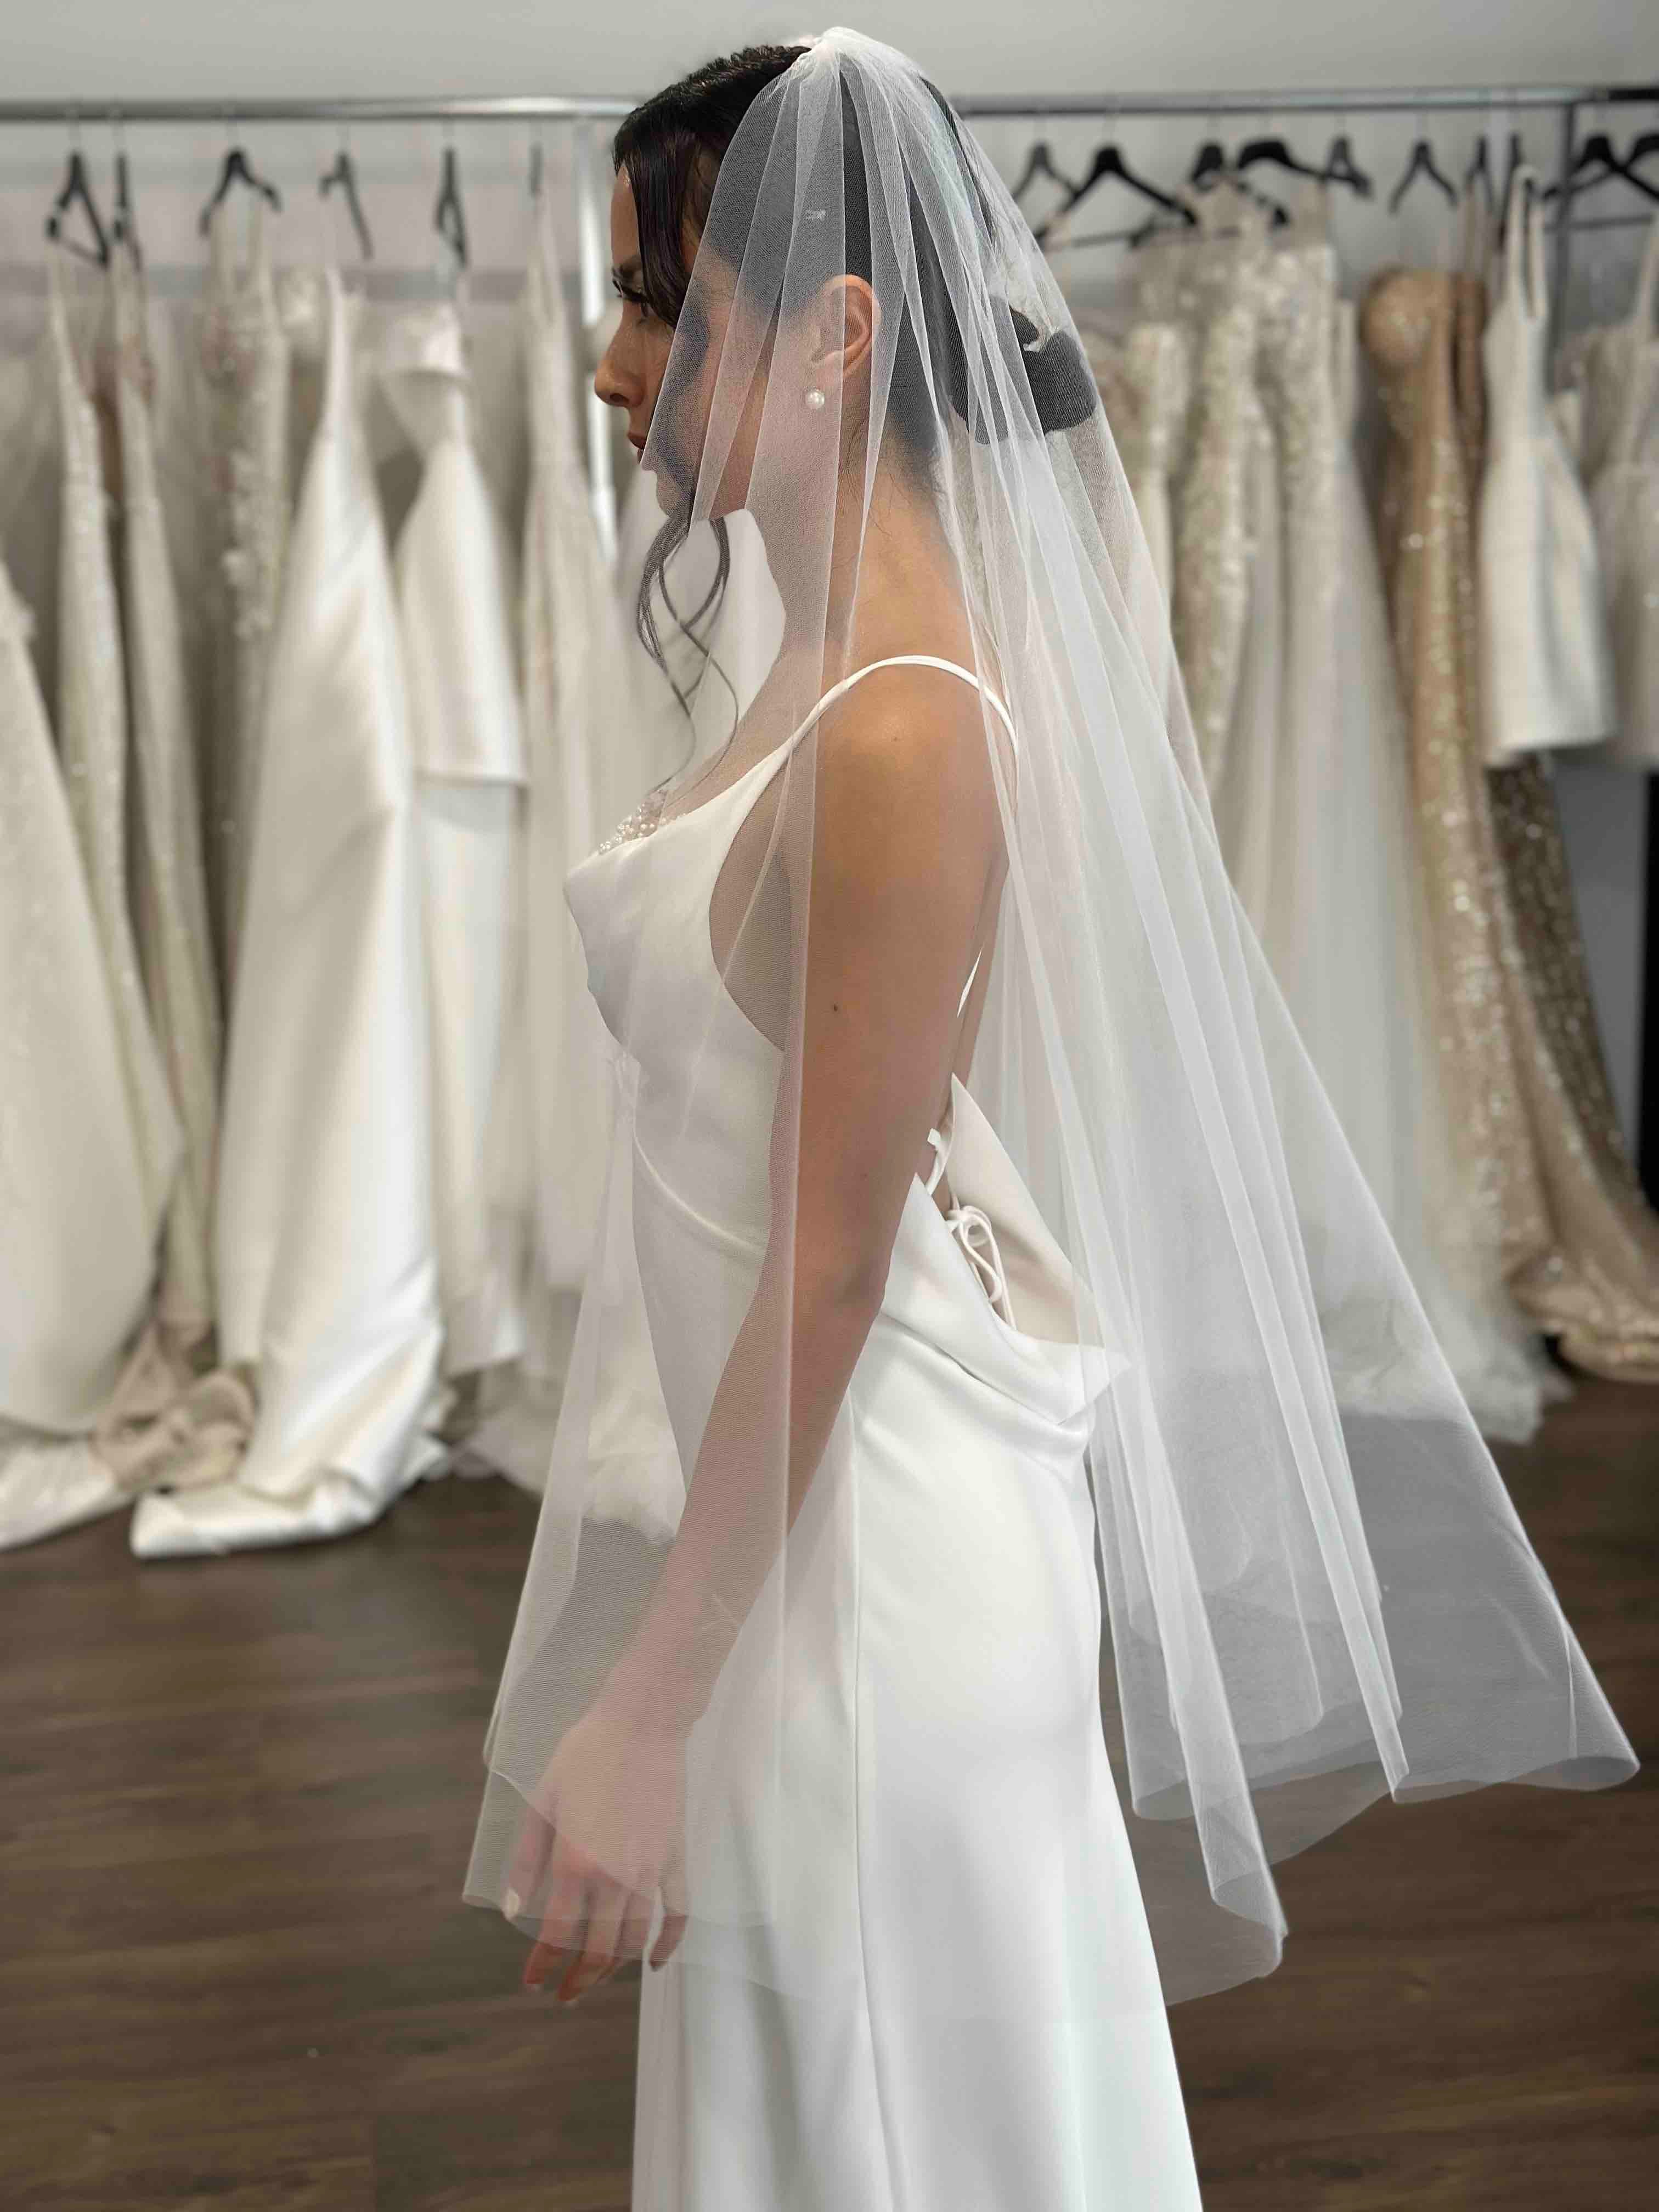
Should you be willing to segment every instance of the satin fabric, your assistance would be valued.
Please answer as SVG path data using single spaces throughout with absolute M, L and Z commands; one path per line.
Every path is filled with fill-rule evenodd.
M 1586 389 L 1571 396 L 1585 404 L 1584 445 L 1590 499 L 1608 605 L 1615 667 L 1619 725 L 1602 757 L 1613 764 L 1640 769 L 1659 767 L 1659 339 L 1653 328 L 1656 297 L 1659 293 L 1659 220 L 1651 225 L 1630 315 L 1613 329 L 1585 334 Z
M 343 1534 L 371 1520 L 440 1453 L 422 1427 L 436 1377 L 441 1337 L 432 1203 L 432 1135 L 421 906 L 409 718 L 388 552 L 363 450 L 354 380 L 353 302 L 332 268 L 326 272 L 325 399 L 295 519 L 269 677 L 257 817 L 229 1042 L 216 1223 L 222 1360 L 255 1370 L 258 1416 L 235 1481 L 139 1501 L 131 1540 L 140 1557 L 289 1542 Z
M 487 1200 L 487 1150 L 491 1112 L 504 1077 L 508 1046 L 509 969 L 524 862 L 526 753 L 509 611 L 515 592 L 510 551 L 471 440 L 469 374 L 457 311 L 447 303 L 398 318 L 382 340 L 382 387 L 423 461 L 421 489 L 398 535 L 394 563 L 417 826 L 432 1090 L 434 1212 L 447 1376 L 458 1376 L 516 1356 L 524 1344 L 518 1301 L 520 1251 L 514 1222 Z
M 1513 180 L 1497 297 L 1489 312 L 1481 343 L 1486 384 L 1486 460 L 1480 490 L 1477 539 L 1480 661 L 1485 760 L 1494 768 L 1523 752 L 1602 741 L 1616 726 L 1612 654 L 1594 527 L 1583 489 L 1545 395 L 1547 313 L 1540 210 L 1531 171 L 1522 168 Z
M 32 618 L 0 562 L 0 1030 L 8 1054 L 0 1097 L 0 1419 L 68 1434 L 89 1428 L 115 1382 L 126 1341 L 143 1317 L 154 1277 L 155 1212 L 138 1146 L 107 969 L 29 647 Z M 40 1509 L 23 1514 L 8 1487 L 0 1513 L 0 1542 L 40 1525 Z
M 746 1931 L 696 1932 L 641 1985 L 633 2212 L 732 2212 L 1019 2201 L 1075 2212 L 1120 2199 L 1153 2212 L 1197 2206 L 1196 2179 L 1158 1976 L 1098 1716 L 1101 1604 L 1085 1449 L 1092 1404 L 1125 1365 L 1115 1354 L 1042 1334 L 1072 1310 L 1067 1264 L 988 1120 L 953 1077 L 946 1157 L 954 1213 L 981 1220 L 1013 1319 L 1005 1318 L 937 1201 L 913 1178 L 892 1253 L 885 1294 L 806 1499 L 791 1586 L 792 1788 L 811 1793 L 792 1822 L 805 1844 L 789 1893 Z M 656 1400 L 669 1427 L 657 1497 L 606 1496 L 597 1465 L 591 1513 L 672 1528 L 732 1338 L 752 1297 L 767 1237 L 767 1141 L 781 1054 L 725 994 L 690 1035 L 684 1009 L 705 1006 L 709 903 L 729 844 L 795 738 L 710 799 L 640 835 L 613 837 L 574 871 L 567 884 L 599 1009 L 617 1022 L 625 992 L 650 995 L 649 1047 L 625 1103 L 621 1158 L 647 1331 L 611 1404 L 641 1435 Z M 926 1991 L 942 1950 L 1007 1941 L 1007 2005 L 995 2020 L 930 2021 Z M 747 1801 L 743 1781 L 687 1850 L 744 1918 Z M 1045 1868 L 1044 1909 L 1035 1926 L 1011 1920 L 998 1901 L 1026 1890 L 1034 1863 Z M 696 1089 L 706 1115 L 686 1147 L 687 1066 L 721 1070 Z M 673 1141 L 672 1181 L 653 1146 L 659 1129 Z M 717 1698 L 708 1724 L 744 1731 Z

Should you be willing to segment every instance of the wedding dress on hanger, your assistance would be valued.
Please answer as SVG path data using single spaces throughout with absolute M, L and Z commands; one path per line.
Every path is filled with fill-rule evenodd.
M 1511 1284 L 1553 1250 L 1553 1228 L 1522 1079 L 1511 995 L 1520 957 L 1497 847 L 1490 795 L 1479 757 L 1480 709 L 1474 628 L 1471 454 L 1460 431 L 1459 398 L 1478 370 L 1480 278 L 1453 270 L 1396 268 L 1382 270 L 1369 283 L 1359 308 L 1360 338 L 1377 378 L 1388 430 L 1377 535 L 1408 738 L 1418 846 L 1425 872 L 1435 1038 L 1474 1237 Z M 1455 325 L 1474 304 L 1474 352 L 1456 342 Z
M 472 443 L 465 342 L 457 307 L 446 301 L 400 314 L 382 337 L 380 386 L 423 465 L 419 491 L 397 538 L 394 570 L 415 784 L 431 1076 L 434 1218 L 444 1335 L 442 1372 L 453 1379 L 516 1356 L 522 1347 L 515 1224 L 489 1200 L 486 1182 L 489 1117 L 505 1074 L 511 955 L 523 866 L 525 746 L 509 608 L 515 596 L 511 552 Z
M 1147 542 L 1152 568 L 1168 606 L 1175 587 L 1171 479 L 1177 469 L 1190 396 L 1190 370 L 1187 333 L 1176 323 L 1138 320 L 1119 338 L 1082 321 L 1079 325 Z
M 143 278 L 129 246 L 118 241 L 111 262 L 118 430 L 125 656 L 133 754 L 133 899 L 138 951 L 148 1001 L 184 1137 L 182 1164 L 167 1217 L 156 1320 L 173 1345 L 186 1351 L 210 1334 L 216 1317 L 210 1257 L 222 1036 L 204 868 L 196 752 L 178 600 L 159 487 L 150 402 L 152 368 Z
M 180 1162 L 183 1138 L 143 992 L 129 901 L 126 822 L 129 729 L 120 631 L 106 521 L 106 493 L 99 426 L 70 329 L 60 248 L 48 256 L 47 313 L 59 409 L 63 467 L 58 617 L 58 747 L 69 804 L 82 857 L 113 1002 L 147 1210 L 157 1237 Z
M 407 702 L 388 550 L 368 469 L 354 371 L 356 307 L 331 266 L 320 279 L 319 334 L 325 347 L 323 414 L 307 460 L 270 656 L 246 923 L 229 1031 L 216 1222 L 222 1360 L 254 1376 L 258 1408 L 253 1436 L 234 1480 L 139 1501 L 131 1546 L 139 1557 L 231 1550 L 341 1535 L 368 1523 L 441 1455 L 422 1425 L 434 1392 L 441 1339 L 432 1215 L 432 1144 L 421 911 Z
M 1481 1244 L 1457 1170 L 1457 1146 L 1431 1025 L 1431 930 L 1408 781 L 1408 750 L 1374 532 L 1352 445 L 1357 404 L 1357 311 L 1351 301 L 1337 300 L 1331 330 L 1335 425 L 1334 564 L 1340 589 L 1327 610 L 1335 645 L 1327 771 L 1309 789 L 1307 921 L 1316 951 L 1287 991 L 1301 1032 L 1407 1265 L 1461 1391 L 1486 1437 L 1524 1443 L 1536 1431 L 1544 1406 L 1570 1391 L 1509 1294 L 1492 1249 Z
M 34 495 L 45 489 L 43 422 L 37 404 L 49 391 L 57 434 L 56 512 L 14 516 L 14 526 L 43 539 L 55 524 L 52 654 L 59 714 L 56 757 L 28 645 L 33 618 L 5 579 L 0 604 L 0 720 L 11 790 L 7 832 L 21 841 L 5 873 L 9 921 L 0 948 L 20 1061 L 0 1097 L 6 1282 L 17 1298 L 0 1297 L 0 1544 L 25 1544 L 115 1509 L 130 1495 L 90 1437 L 130 1367 L 132 1339 L 152 1306 L 160 1229 L 179 1165 L 181 1136 L 143 995 L 128 905 L 126 707 L 106 513 L 103 439 L 71 325 L 61 251 L 49 255 L 43 347 L 21 375 L 26 405 L 7 428 L 7 463 Z
M 74 1432 L 89 1431 L 116 1380 L 127 1343 L 149 1303 L 154 1277 L 155 1214 L 139 1146 L 108 969 L 30 648 L 33 618 L 0 562 L 0 1033 L 6 1043 L 0 1094 L 0 1548 L 27 1541 L 100 1514 L 120 1501 L 108 1472 Z
M 1580 334 L 1562 349 L 1562 371 L 1583 414 L 1581 459 L 1595 523 L 1612 635 L 1616 698 L 1616 732 L 1596 757 L 1612 764 L 1641 769 L 1659 768 L 1659 337 L 1654 328 L 1655 298 L 1659 292 L 1659 220 L 1657 214 L 1650 226 L 1630 313 L 1613 326 Z
M 1659 1223 L 1629 1162 L 1607 1075 L 1549 760 L 1526 755 L 1486 773 L 1505 913 L 1511 919 L 1516 951 L 1510 991 L 1523 1087 L 1553 1222 L 1552 1249 L 1513 1283 L 1517 1300 L 1539 1324 L 1555 1334 L 1564 1358 L 1589 1371 L 1628 1381 L 1659 1382 Z M 1470 367 L 1458 380 L 1456 427 L 1471 482 L 1480 476 L 1485 453 L 1484 386 L 1472 365 L 1483 357 L 1486 288 L 1469 283 L 1460 294 L 1456 335 L 1460 360 Z
M 1615 724 L 1613 661 L 1595 533 L 1588 505 L 1545 393 L 1548 314 L 1540 207 L 1532 170 L 1522 166 L 1511 181 L 1495 303 L 1490 305 L 1481 343 L 1487 395 L 1486 435 L 1477 532 L 1484 751 L 1487 765 L 1497 768 L 1521 753 L 1594 743 L 1608 737 Z
M 216 931 L 222 1004 L 228 1018 L 251 856 L 265 678 L 281 585 L 289 509 L 289 346 L 278 303 L 264 199 L 254 191 L 246 195 L 246 256 L 240 267 L 232 261 L 233 203 L 221 200 L 210 217 L 208 270 L 198 334 L 205 447 L 206 568 L 212 706 L 203 750 L 207 877 Z
M 1267 261 L 1265 224 L 1242 196 L 1225 187 L 1200 200 L 1200 235 L 1190 242 L 1176 231 L 1150 240 L 1139 289 L 1139 315 L 1186 329 L 1194 369 L 1184 471 L 1175 487 L 1172 617 L 1176 654 L 1183 678 L 1219 833 L 1234 717 L 1249 674 L 1249 709 L 1277 686 L 1263 657 L 1276 651 L 1277 494 L 1271 435 L 1256 392 L 1255 364 Z

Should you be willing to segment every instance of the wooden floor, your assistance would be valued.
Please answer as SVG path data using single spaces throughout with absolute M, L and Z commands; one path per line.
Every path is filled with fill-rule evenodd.
M 153 2206 L 246 2212 L 618 2212 L 627 2207 L 637 1979 L 613 1981 L 567 2011 L 518 1987 L 522 1942 L 497 1917 L 459 1901 L 480 1785 L 480 1753 L 534 1520 L 535 1501 L 495 1480 L 420 1486 L 378 1527 L 343 1543 L 210 1562 L 140 1565 L 128 1553 L 125 1516 L 0 1559 L 0 2208 L 14 2212 L 102 2212 Z M 1583 1795 L 1504 1786 L 1408 1809 L 1383 1802 L 1276 1873 L 1291 1932 L 1279 1972 L 1170 2014 L 1208 2212 L 1432 2211 L 1630 2212 L 1659 2191 L 1659 1861 L 1655 1671 L 1659 1394 L 1587 1380 L 1531 1448 L 1498 1453 L 1521 1514 L 1614 1707 L 1648 1765 L 1621 1790 Z

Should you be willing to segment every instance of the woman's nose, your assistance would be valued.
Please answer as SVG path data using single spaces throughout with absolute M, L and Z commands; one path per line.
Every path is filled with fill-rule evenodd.
M 605 404 L 629 408 L 635 395 L 630 383 L 621 373 L 614 357 L 614 339 L 601 356 L 595 374 L 593 386 L 596 395 Z

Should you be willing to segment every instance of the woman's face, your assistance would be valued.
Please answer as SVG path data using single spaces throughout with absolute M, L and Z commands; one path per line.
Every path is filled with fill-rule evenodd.
M 613 286 L 624 301 L 620 323 L 597 368 L 593 388 L 603 403 L 626 410 L 629 437 L 637 454 L 654 429 L 653 456 L 659 507 L 665 512 L 689 499 L 696 486 L 716 380 L 734 310 L 733 287 L 713 255 L 697 270 L 694 312 L 700 328 L 686 331 L 688 350 L 677 363 L 672 419 L 658 420 L 659 404 L 677 326 L 661 321 L 642 294 L 637 211 L 626 167 L 616 176 L 609 207 Z M 734 427 L 718 494 L 709 513 L 723 515 L 744 506 L 765 390 L 764 364 L 757 364 L 739 422 Z M 697 234 L 688 226 L 681 241 L 685 266 L 689 269 L 696 258 Z
M 868 283 L 848 277 L 826 286 L 811 310 L 788 318 L 783 366 L 777 329 L 761 327 L 752 307 L 738 297 L 735 273 L 712 251 L 696 260 L 697 234 L 688 226 L 681 241 L 685 267 L 696 266 L 695 281 L 678 325 L 664 324 L 643 300 L 636 205 L 625 166 L 615 178 L 610 207 L 612 283 L 624 301 L 620 324 L 595 373 L 594 391 L 605 404 L 623 409 L 636 453 L 650 435 L 659 506 L 667 514 L 696 494 L 698 516 L 723 516 L 746 507 L 774 368 L 787 385 L 779 403 L 793 410 L 774 429 L 770 475 L 784 516 L 795 490 L 821 485 L 826 459 L 833 467 L 839 455 L 819 451 L 819 441 L 840 438 L 844 409 L 858 403 L 860 371 L 866 381 L 875 311 Z M 698 483 L 721 366 L 729 382 L 744 374 L 743 402 L 736 421 L 723 419 L 714 427 L 726 447 L 718 489 Z M 684 337 L 666 414 L 659 406 L 677 330 Z M 830 404 L 808 410 L 804 393 L 813 386 L 825 392 Z

